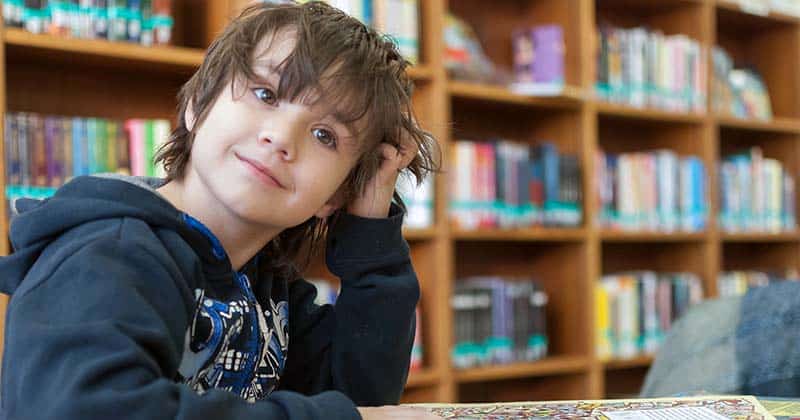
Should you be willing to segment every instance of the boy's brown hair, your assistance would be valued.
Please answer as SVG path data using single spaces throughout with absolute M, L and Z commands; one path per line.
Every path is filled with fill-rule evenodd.
M 363 190 L 379 168 L 381 161 L 378 145 L 383 141 L 398 147 L 403 137 L 414 140 L 420 151 L 406 170 L 420 182 L 427 173 L 438 169 L 439 149 L 432 135 L 418 126 L 413 115 L 410 96 L 413 84 L 406 72 L 409 62 L 402 57 L 393 42 L 357 20 L 320 1 L 302 4 L 281 4 L 259 3 L 246 8 L 211 45 L 201 66 L 179 92 L 178 122 L 168 141 L 160 150 L 155 159 L 165 167 L 168 181 L 182 179 L 188 163 L 195 134 L 223 89 L 241 78 L 257 80 L 253 68 L 255 47 L 266 38 L 284 30 L 292 30 L 296 37 L 295 49 L 280 66 L 280 81 L 277 94 L 282 100 L 299 101 L 308 104 L 309 92 L 315 92 L 315 98 L 337 105 L 343 123 L 352 125 L 358 120 L 363 128 L 358 134 L 360 157 L 342 187 L 343 208 Z M 284 230 L 269 244 L 269 252 L 278 265 L 292 269 L 291 261 L 306 263 L 328 229 L 328 222 L 313 217 L 298 226 Z M 193 112 L 194 122 L 190 130 L 185 115 L 188 108 Z M 297 260 L 303 250 L 307 251 L 303 260 Z M 395 199 L 402 207 L 402 202 L 395 192 Z

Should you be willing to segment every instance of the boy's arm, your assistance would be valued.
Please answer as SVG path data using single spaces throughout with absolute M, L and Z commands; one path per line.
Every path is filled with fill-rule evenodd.
M 26 283 L 13 297 L 7 317 L 6 343 L 2 376 L 2 417 L 10 419 L 83 419 L 168 418 L 273 419 L 360 418 L 353 403 L 341 393 L 329 392 L 310 397 L 290 392 L 274 392 L 267 400 L 251 404 L 228 392 L 213 390 L 200 396 L 187 386 L 173 382 L 183 351 L 182 347 L 190 315 L 191 291 L 180 282 L 180 273 L 175 266 L 161 260 L 141 246 L 114 238 L 98 240 L 83 246 L 65 259 L 50 273 L 29 273 Z
M 316 306 L 313 302 L 317 290 L 310 284 L 302 280 L 294 281 L 290 287 L 290 342 L 286 368 L 280 387 L 306 393 L 314 393 L 331 389 L 342 391 L 360 405 L 397 404 L 407 378 L 415 325 L 414 311 L 419 297 L 419 285 L 410 261 L 408 245 L 401 236 L 402 212 L 394 205 L 388 218 L 372 219 L 343 214 L 329 236 L 326 256 L 329 270 L 341 279 L 342 289 L 335 305 Z

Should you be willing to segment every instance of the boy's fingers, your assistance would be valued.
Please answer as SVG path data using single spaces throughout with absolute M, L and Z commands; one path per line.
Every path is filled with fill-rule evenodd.
M 401 166 L 400 168 L 404 168 L 408 166 L 418 154 L 419 150 L 418 144 L 416 143 L 410 135 L 405 135 L 401 137 L 398 147 L 400 155 L 402 155 Z
M 381 150 L 381 155 L 384 160 L 383 164 L 381 166 L 388 171 L 398 171 L 403 168 L 402 163 L 403 156 L 395 147 L 390 144 L 386 143 L 382 143 L 380 146 Z

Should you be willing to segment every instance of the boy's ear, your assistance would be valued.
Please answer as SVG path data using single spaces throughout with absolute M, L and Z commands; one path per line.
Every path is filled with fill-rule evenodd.
M 339 189 L 315 214 L 315 216 L 321 219 L 327 218 L 344 205 L 344 193 L 342 189 Z
M 190 99 L 187 104 L 186 109 L 184 113 L 184 118 L 186 125 L 186 129 L 192 132 L 195 121 L 195 117 L 193 108 L 192 104 L 194 100 Z

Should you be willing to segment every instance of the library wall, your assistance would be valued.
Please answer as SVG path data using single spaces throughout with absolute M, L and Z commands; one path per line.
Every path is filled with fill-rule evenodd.
M 754 7 L 745 0 L 497 0 L 353 0 L 335 2 L 362 20 L 389 32 L 410 49 L 414 109 L 420 123 L 438 138 L 444 155 L 443 169 L 425 186 L 403 190 L 410 212 L 405 231 L 422 290 L 419 308 L 419 341 L 403 400 L 407 402 L 496 401 L 598 398 L 636 394 L 669 327 L 688 308 L 704 299 L 745 292 L 749 287 L 800 277 L 800 232 L 797 227 L 800 120 L 800 14 L 793 8 Z M 115 124 L 142 120 L 145 145 L 158 146 L 151 121 L 175 122 L 176 92 L 203 60 L 204 49 L 249 0 L 154 0 L 140 31 L 100 35 L 90 24 L 26 22 L 5 10 L 0 56 L 3 169 L 0 174 L 7 195 L 44 194 L 80 171 L 44 177 L 43 185 L 28 184 L 19 151 L 37 143 L 20 134 L 18 122 L 58 117 Z M 338 284 L 318 256 L 305 273 L 333 300 Z M 635 318 L 640 311 L 656 323 L 647 328 Z M 0 231 L 9 231 L 5 208 L 0 213 Z

